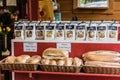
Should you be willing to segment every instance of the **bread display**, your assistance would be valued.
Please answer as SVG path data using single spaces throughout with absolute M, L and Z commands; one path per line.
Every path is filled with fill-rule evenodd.
M 120 74 L 120 68 L 119 70 L 120 66 L 120 62 L 119 64 L 120 60 L 120 54 L 118 52 L 112 51 L 107 51 L 101 50 L 103 51 L 100 50 L 98 51 L 90 51 L 84 54 L 83 55 L 84 63 L 83 67 L 83 71 L 88 73 L 92 73 L 107 74 Z
M 41 62 L 40 66 L 43 71 L 54 72 L 80 72 L 81 69 L 83 64 L 82 65 L 82 60 L 77 57 L 74 58 L 68 57 L 64 59 L 42 59 Z
M 83 63 L 82 59 L 81 59 L 77 57 L 73 58 L 69 57 L 70 58 L 60 59 L 43 59 L 41 60 L 41 64 L 46 65 L 52 65 L 65 66 L 81 66 Z
M 42 55 L 43 58 L 52 59 L 64 59 L 69 56 L 68 51 L 60 49 L 54 48 L 49 48 L 45 50 L 44 51 Z
M 98 50 L 100 51 L 90 51 L 82 55 L 83 58 L 86 62 L 86 60 L 95 61 L 102 61 L 115 62 L 120 62 L 120 56 L 119 58 L 120 54 L 118 52 L 112 51 Z
M 15 56 L 9 56 L 5 59 L 5 63 L 14 63 L 16 58 Z
M 19 56 L 9 56 L 4 59 L 0 61 L 0 66 L 2 70 L 31 70 L 29 71 L 33 70 L 31 71 L 36 70 L 37 70 L 38 66 L 39 65 L 41 60 L 41 56 L 37 55 L 29 56 L 31 55 L 21 55 Z

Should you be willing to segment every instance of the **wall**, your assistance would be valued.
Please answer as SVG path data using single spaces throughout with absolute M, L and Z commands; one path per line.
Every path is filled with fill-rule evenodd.
M 120 21 L 120 5 L 119 7 L 120 3 L 120 0 L 110 0 L 110 5 L 108 9 L 102 9 L 104 10 L 100 9 L 89 9 L 91 10 L 87 9 L 78 9 L 74 7 L 75 5 L 73 4 L 76 4 L 76 0 L 57 0 L 57 1 L 60 5 L 61 10 L 62 20 L 71 20 L 73 16 L 77 16 L 78 18 L 78 20 L 116 20 Z

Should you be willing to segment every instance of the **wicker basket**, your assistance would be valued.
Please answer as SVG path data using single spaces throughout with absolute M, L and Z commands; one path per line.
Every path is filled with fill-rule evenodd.
M 2 70 L 37 70 L 38 64 L 34 64 L 22 63 L 5 63 L 4 64 L 5 60 L 4 58 L 1 62 L 0 60 L 0 65 Z
M 82 67 L 83 66 L 64 66 L 50 65 L 40 65 L 40 66 L 43 71 L 54 72 L 73 72 L 77 73 L 80 72 L 80 71 Z
M 120 67 L 102 67 L 88 66 L 83 66 L 83 71 L 87 73 L 92 73 L 105 74 L 120 74 Z

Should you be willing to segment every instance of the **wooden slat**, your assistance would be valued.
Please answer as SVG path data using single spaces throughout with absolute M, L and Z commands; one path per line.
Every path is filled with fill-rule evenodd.
M 120 4 L 120 0 L 119 1 L 119 2 L 114 2 L 114 8 L 113 6 L 114 10 L 120 10 Z

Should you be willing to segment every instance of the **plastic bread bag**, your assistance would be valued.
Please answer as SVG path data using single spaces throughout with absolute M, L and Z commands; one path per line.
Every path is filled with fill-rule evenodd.
M 45 28 L 45 40 L 54 40 L 55 38 L 55 28 L 56 24 L 51 24 L 53 23 L 46 25 Z
M 86 28 L 86 23 L 80 23 L 82 24 L 78 24 L 76 27 L 76 40 L 83 40 L 81 41 L 85 40 L 86 36 L 86 31 L 85 26 Z
M 56 25 L 55 30 L 55 40 L 64 40 L 65 35 L 64 37 L 65 30 L 65 28 L 64 24 L 60 23 L 61 24 Z
M 95 23 L 89 23 L 91 24 L 87 24 L 86 28 L 87 28 L 86 32 L 87 30 L 87 35 L 86 40 L 91 41 L 95 41 L 96 39 L 97 34 L 96 36 L 97 28 L 97 24 Z
M 29 22 L 31 23 L 25 23 L 25 40 L 32 40 L 30 39 L 35 40 L 35 23 L 33 22 Z
M 101 23 L 101 24 L 97 26 L 97 40 L 99 41 L 103 41 L 107 40 L 107 24 Z
M 44 40 L 44 38 L 45 34 L 44 36 L 45 30 L 45 25 L 46 25 L 48 24 L 39 23 L 37 25 L 36 23 L 35 30 L 36 38 L 34 39 L 39 40 Z
M 21 39 L 19 40 L 24 40 L 24 24 L 22 23 L 15 23 L 14 27 L 14 31 L 15 39 L 19 39 L 17 40 Z
M 108 41 L 118 41 L 118 30 L 119 24 L 113 23 L 115 24 L 110 24 L 112 25 L 108 26 L 108 36 L 107 34 Z
M 74 24 L 66 24 L 65 27 L 65 40 L 75 40 L 75 29 L 76 25 Z

